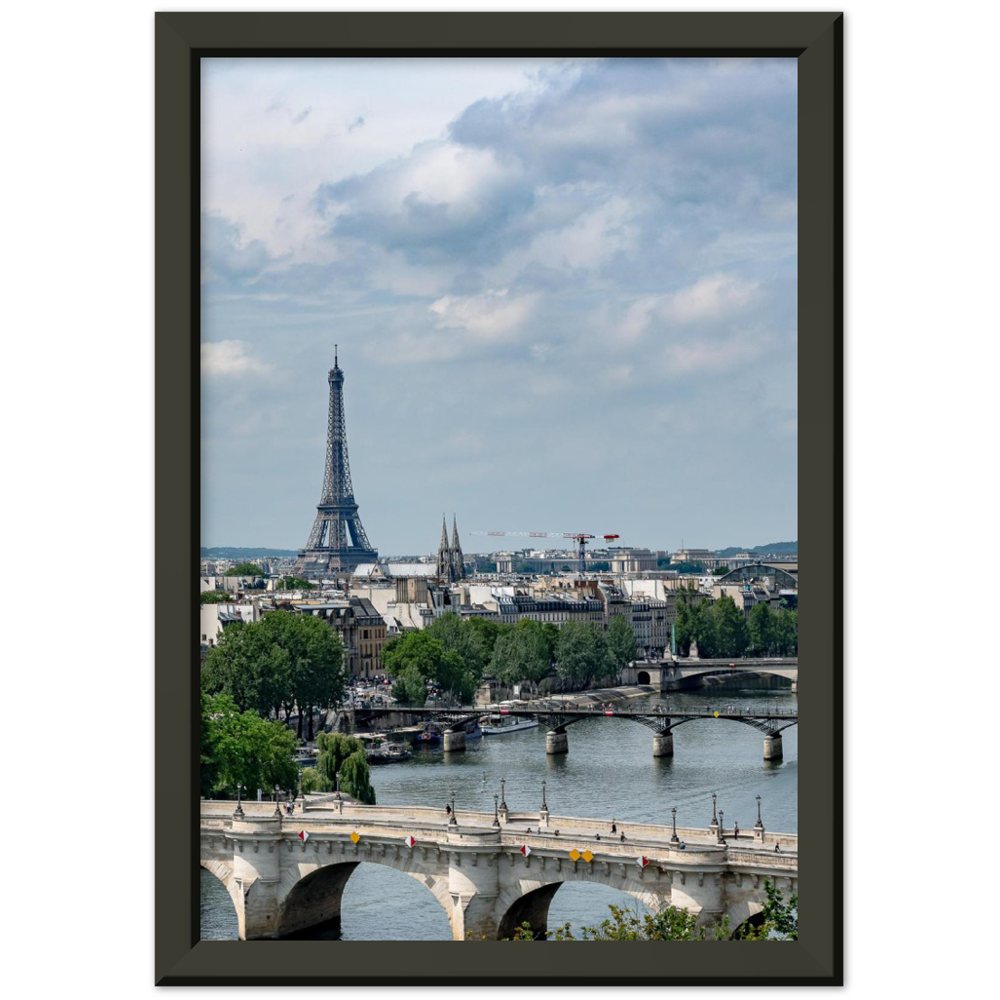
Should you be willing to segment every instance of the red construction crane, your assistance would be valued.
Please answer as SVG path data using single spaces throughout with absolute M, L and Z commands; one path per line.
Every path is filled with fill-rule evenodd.
M 580 532 L 553 532 L 489 530 L 487 531 L 474 531 L 470 534 L 492 536 L 513 536 L 535 538 L 548 538 L 555 537 L 573 539 L 577 542 L 578 553 L 581 569 L 585 567 L 586 546 L 590 540 L 598 536 L 593 534 Z M 607 543 L 621 537 L 617 534 L 607 534 L 602 537 Z

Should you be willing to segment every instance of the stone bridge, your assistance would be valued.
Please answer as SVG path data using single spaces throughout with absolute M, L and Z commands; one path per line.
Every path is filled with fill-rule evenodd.
M 730 658 L 708 659 L 669 658 L 661 661 L 636 661 L 624 669 L 622 676 L 623 683 L 649 685 L 663 692 L 680 690 L 687 686 L 685 682 L 694 678 L 709 676 L 721 677 L 747 675 L 760 675 L 781 677 L 791 681 L 793 691 L 797 691 L 797 657 L 749 657 L 736 659 Z
M 655 913 L 671 905 L 695 914 L 700 925 L 728 916 L 732 930 L 761 911 L 765 898 L 763 879 L 770 878 L 786 896 L 797 891 L 797 835 L 767 833 L 760 823 L 737 838 L 714 822 L 708 829 L 676 828 L 644 824 L 623 824 L 628 840 L 610 836 L 610 821 L 552 816 L 545 806 L 537 813 L 511 812 L 504 803 L 493 813 L 458 811 L 449 818 L 442 809 L 395 806 L 364 806 L 346 802 L 335 795 L 309 797 L 292 816 L 277 813 L 273 803 L 243 803 L 234 814 L 233 802 L 201 802 L 200 863 L 224 884 L 236 908 L 240 939 L 280 938 L 319 924 L 340 924 L 343 890 L 358 863 L 386 865 L 422 883 L 448 915 L 454 940 L 507 938 L 526 922 L 537 936 L 545 935 L 550 902 L 563 883 L 580 881 L 605 885 L 629 894 Z

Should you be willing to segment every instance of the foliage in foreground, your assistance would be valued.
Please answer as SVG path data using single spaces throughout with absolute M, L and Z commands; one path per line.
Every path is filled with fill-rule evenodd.
M 746 941 L 781 940 L 797 940 L 797 894 L 792 894 L 786 904 L 782 893 L 770 879 L 765 879 L 764 886 L 767 900 L 755 924 L 742 924 L 735 935 L 727 917 L 711 926 L 696 927 L 696 917 L 687 911 L 676 907 L 669 907 L 657 914 L 643 914 L 613 905 L 608 905 L 611 915 L 599 925 L 581 928 L 577 937 L 571 925 L 567 923 L 548 932 L 547 939 L 559 941 L 570 940 L 617 941 L 634 940 L 681 941 L 727 940 L 734 937 Z M 531 925 L 525 921 L 508 940 L 533 941 L 535 937 Z

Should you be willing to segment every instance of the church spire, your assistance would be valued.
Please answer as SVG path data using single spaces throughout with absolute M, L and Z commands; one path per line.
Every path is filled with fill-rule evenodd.
M 437 575 L 440 580 L 445 581 L 451 581 L 452 564 L 451 553 L 448 542 L 446 515 L 442 514 L 442 532 L 437 561 Z
M 453 579 L 457 581 L 465 578 L 465 572 L 464 559 L 459 539 L 456 516 L 453 513 L 453 527 L 451 545 L 451 562 Z

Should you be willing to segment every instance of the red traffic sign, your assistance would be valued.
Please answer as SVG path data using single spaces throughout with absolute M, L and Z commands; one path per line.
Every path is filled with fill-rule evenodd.
M 309 834 L 306 830 L 301 830 L 298 834 L 299 839 L 304 843 L 309 839 Z
M 526 845 L 521 845 L 520 852 L 523 856 L 527 858 L 532 852 L 530 846 Z
M 636 858 L 638 864 L 642 868 L 646 867 L 649 863 L 649 859 L 641 855 Z
M 412 848 L 416 842 L 415 839 L 410 835 L 408 835 L 403 838 L 403 840 L 407 847 Z

